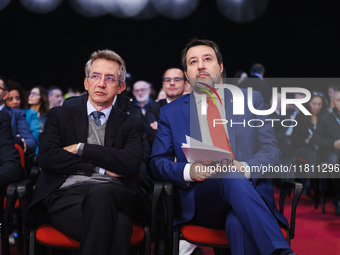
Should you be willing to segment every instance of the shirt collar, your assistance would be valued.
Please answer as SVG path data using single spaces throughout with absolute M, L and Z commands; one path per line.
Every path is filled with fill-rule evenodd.
M 88 101 L 87 102 L 87 111 L 88 117 L 93 111 L 97 111 L 93 105 Z M 112 109 L 112 104 L 111 106 L 99 112 L 101 112 L 105 114 L 105 118 L 107 119 L 110 114 L 110 113 Z
M 0 111 L 2 111 L 4 107 L 5 104 L 2 104 L 0 107 Z

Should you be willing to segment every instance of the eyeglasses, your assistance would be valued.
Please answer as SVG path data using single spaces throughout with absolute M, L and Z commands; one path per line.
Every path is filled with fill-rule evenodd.
M 163 79 L 163 82 L 168 83 L 170 83 L 172 80 L 176 83 L 178 83 L 182 81 L 183 80 L 185 79 L 180 77 L 169 78 L 167 77 Z
M 137 93 L 142 92 L 148 91 L 147 90 L 147 88 L 142 88 L 144 89 L 134 89 L 133 91 Z
M 8 91 L 7 90 L 1 87 L 0 88 L 1 89 L 4 91 Z
M 31 92 L 30 91 L 29 96 L 40 96 L 40 94 L 36 92 Z
M 90 74 L 88 78 L 91 82 L 95 83 L 99 82 L 102 78 L 103 77 L 104 77 L 104 79 L 105 83 L 109 85 L 112 85 L 117 81 L 119 80 L 115 77 L 111 75 L 106 75 L 104 76 L 97 74 Z
M 311 93 L 315 96 L 318 96 L 323 97 L 325 96 L 321 93 L 316 91 L 314 91 Z

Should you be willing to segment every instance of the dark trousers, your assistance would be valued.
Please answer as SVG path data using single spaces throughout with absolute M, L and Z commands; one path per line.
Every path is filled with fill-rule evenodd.
M 195 224 L 210 228 L 225 229 L 226 231 L 232 254 L 243 255 L 269 255 L 278 249 L 290 249 L 281 231 L 277 220 L 253 186 L 241 173 L 235 173 L 240 175 L 239 178 L 211 178 L 196 184 L 195 191 L 195 215 L 193 221 Z
M 52 225 L 63 233 L 68 235 L 76 240 L 80 241 L 80 253 L 83 255 L 104 254 L 111 254 L 123 255 L 129 253 L 130 241 L 132 230 L 131 222 L 129 218 L 135 198 L 134 192 L 129 190 L 122 185 L 111 183 L 101 183 L 99 184 L 83 184 L 64 189 L 60 189 L 55 191 L 45 199 L 44 203 L 48 209 L 48 214 Z

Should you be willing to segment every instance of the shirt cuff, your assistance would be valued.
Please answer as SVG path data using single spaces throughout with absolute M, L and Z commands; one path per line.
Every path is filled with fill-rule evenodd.
M 84 143 L 79 143 L 77 146 L 76 150 L 77 154 L 77 155 L 81 157 L 83 155 Z
M 188 162 L 185 166 L 183 173 L 184 181 L 187 182 L 193 182 L 193 181 L 190 176 L 190 170 L 191 164 L 189 163 Z
M 244 167 L 245 170 L 243 174 L 244 174 L 245 177 L 249 180 L 251 177 L 251 172 L 248 170 L 250 169 L 248 164 L 245 162 L 240 162 Z
M 98 173 L 104 175 L 105 173 L 105 169 L 98 167 L 100 166 L 95 166 L 97 167 L 94 167 L 93 172 Z

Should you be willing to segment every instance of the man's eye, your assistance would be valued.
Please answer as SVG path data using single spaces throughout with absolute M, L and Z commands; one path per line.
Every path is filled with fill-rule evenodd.
M 100 76 L 96 74 L 92 74 L 91 77 L 91 78 L 95 79 L 99 79 L 100 77 Z
M 190 63 L 191 65 L 197 63 L 197 61 L 196 60 L 192 60 Z
M 115 81 L 115 77 L 111 76 L 107 76 L 104 78 L 108 81 L 113 82 Z
M 203 60 L 207 61 L 211 61 L 211 58 L 208 57 Z

